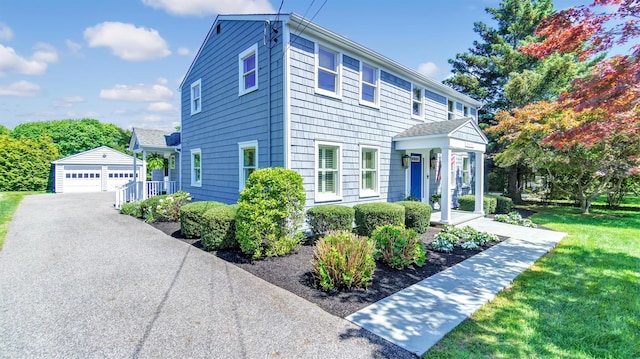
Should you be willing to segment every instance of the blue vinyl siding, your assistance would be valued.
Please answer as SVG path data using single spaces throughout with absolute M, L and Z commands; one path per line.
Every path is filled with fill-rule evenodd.
M 359 60 L 358 60 L 346 55 L 343 55 L 343 66 L 354 71 L 358 72 L 360 68 L 360 64 Z
M 213 31 L 202 49 L 186 79 L 181 93 L 182 107 L 182 182 L 184 190 L 191 193 L 196 200 L 214 200 L 230 203 L 236 202 L 238 198 L 239 165 L 238 142 L 259 140 L 258 163 L 260 168 L 268 166 L 270 156 L 271 166 L 284 166 L 283 142 L 284 138 L 283 123 L 283 102 L 282 35 L 271 51 L 271 152 L 266 148 L 269 140 L 267 129 L 267 96 L 269 49 L 263 43 L 263 21 L 220 21 L 220 35 Z M 258 45 L 258 90 L 238 97 L 238 54 L 257 43 Z M 191 187 L 191 164 L 190 149 L 200 148 L 202 152 L 202 187 Z M 190 84 L 199 79 L 202 81 L 202 112 L 192 116 L 190 112 Z M 281 21 L 275 24 L 282 34 Z

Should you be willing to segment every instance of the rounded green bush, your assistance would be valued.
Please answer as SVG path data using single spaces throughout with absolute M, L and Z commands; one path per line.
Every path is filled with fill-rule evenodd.
M 200 201 L 183 205 L 180 209 L 180 223 L 181 233 L 187 238 L 197 238 L 201 237 L 200 227 L 201 228 L 203 215 L 211 209 L 224 205 L 224 203 L 212 201 Z
M 374 257 L 375 244 L 366 237 L 356 235 L 349 231 L 329 232 L 315 244 L 312 265 L 313 274 L 320 288 L 327 291 L 340 288 L 345 288 L 349 289 L 362 287 L 366 288 L 372 280 L 376 265 Z
M 243 253 L 250 255 L 255 259 L 264 256 L 278 256 L 288 254 L 299 245 L 303 236 L 301 229 L 304 205 L 306 200 L 301 175 L 294 171 L 281 168 L 264 168 L 255 171 L 250 175 L 240 196 L 236 218 L 236 236 Z
M 397 203 L 405 208 L 405 227 L 409 229 L 413 229 L 419 233 L 426 233 L 430 225 L 430 219 L 432 210 L 431 206 L 427 203 L 418 202 L 414 201 L 402 201 Z
M 138 218 L 142 218 L 141 206 L 141 202 L 137 201 L 133 201 L 135 202 L 122 203 L 119 213 L 122 214 L 133 216 Z
M 398 226 L 387 225 L 376 228 L 372 233 L 371 238 L 375 243 L 376 250 L 375 257 L 380 258 L 388 265 L 392 268 L 399 269 L 403 269 L 408 266 L 415 263 L 417 266 L 422 267 L 426 261 L 426 255 L 425 246 L 417 232 L 412 229 L 405 229 Z
M 511 198 L 503 196 L 497 196 L 496 199 L 496 208 L 495 213 L 500 214 L 507 214 L 513 211 L 513 202 Z
M 378 202 L 372 203 L 359 204 L 354 206 L 355 214 L 355 221 L 357 228 L 357 232 L 362 236 L 370 236 L 374 229 L 380 226 L 389 225 L 394 225 L 404 227 L 405 219 L 405 207 L 395 203 Z
M 471 212 L 475 210 L 475 195 L 464 195 L 458 197 L 458 205 L 459 205 L 458 209 L 464 211 L 471 211 Z M 491 214 L 495 213 L 497 201 L 495 197 L 489 196 L 484 196 L 483 202 L 485 214 Z
M 320 205 L 308 209 L 306 213 L 307 222 L 310 227 L 313 234 L 316 235 L 320 235 L 332 231 L 341 231 L 339 230 L 351 231 L 353 227 L 354 217 L 355 212 L 353 208 L 347 206 L 337 205 Z
M 221 205 L 208 210 L 202 215 L 201 228 L 201 242 L 203 249 L 207 251 L 225 249 L 238 249 L 239 245 L 236 239 L 235 226 L 235 220 L 237 209 L 237 205 Z

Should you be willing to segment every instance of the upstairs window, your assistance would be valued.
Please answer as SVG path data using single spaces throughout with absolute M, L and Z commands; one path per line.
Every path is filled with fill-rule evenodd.
M 469 107 L 468 106 L 464 106 L 463 109 L 463 116 L 465 117 L 469 117 L 470 113 L 469 111 Z
M 191 84 L 191 115 L 201 112 L 201 106 L 202 108 L 201 99 L 201 79 L 198 80 Z
M 239 191 L 243 190 L 246 182 L 249 177 L 258 167 L 258 141 L 252 141 L 242 142 L 238 144 L 239 150 Z
M 455 102 L 451 100 L 448 100 L 447 104 L 448 112 L 448 120 L 456 119 L 455 118 Z
M 258 72 L 257 67 L 258 61 L 257 44 L 254 44 L 253 46 L 242 52 L 239 56 L 239 95 L 243 95 L 258 89 Z
M 361 102 L 368 104 L 377 106 L 378 102 L 378 71 L 377 69 L 366 64 L 362 63 L 361 68 Z
M 317 69 L 316 88 L 317 92 L 338 98 L 340 89 L 340 72 L 339 53 L 327 49 L 320 46 L 318 46 L 317 57 Z
M 414 86 L 412 90 L 412 117 L 422 119 L 423 117 L 423 91 L 422 89 L 415 86 Z

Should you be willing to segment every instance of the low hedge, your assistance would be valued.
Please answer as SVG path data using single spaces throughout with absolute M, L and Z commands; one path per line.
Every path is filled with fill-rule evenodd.
M 142 217 L 148 222 L 154 222 L 162 217 L 157 214 L 157 208 L 161 200 L 167 199 L 168 195 L 158 195 L 141 201 L 140 206 L 140 212 Z
M 513 211 L 513 202 L 511 198 L 503 196 L 497 196 L 496 199 L 496 208 L 495 213 L 498 214 L 507 214 Z
M 405 207 L 395 203 L 378 202 L 376 203 L 371 203 L 359 204 L 354 206 L 354 216 L 358 234 L 360 235 L 369 237 L 373 231 L 379 226 L 390 225 L 394 225 L 404 227 L 405 219 Z
M 432 210 L 431 206 L 427 203 L 412 201 L 402 201 L 397 203 L 405 208 L 405 227 L 408 229 L 412 229 L 419 233 L 426 233 L 430 225 L 430 219 Z
M 200 230 L 203 216 L 206 212 L 214 208 L 225 205 L 223 203 L 211 201 L 202 201 L 198 202 L 195 202 L 184 205 L 180 208 L 180 225 L 182 234 L 187 238 L 199 238 L 201 234 Z
M 139 201 L 135 201 L 133 202 L 123 203 L 118 213 L 128 215 L 139 218 L 142 218 L 141 206 L 141 202 Z
M 351 231 L 353 227 L 354 217 L 355 210 L 351 207 L 339 205 L 319 205 L 311 208 L 307 210 L 306 215 L 307 222 L 311 230 L 314 235 L 321 235 L 331 231 Z
M 235 222 L 236 213 L 237 209 L 237 205 L 221 205 L 208 210 L 202 215 L 201 230 L 201 242 L 203 249 L 207 251 L 225 249 L 238 249 L 239 245 L 236 239 Z
M 458 202 L 459 206 L 458 209 L 464 211 L 475 211 L 475 195 L 465 195 L 458 197 Z M 496 212 L 497 201 L 495 197 L 488 196 L 484 196 L 483 202 L 484 204 L 484 208 L 485 214 L 492 214 Z

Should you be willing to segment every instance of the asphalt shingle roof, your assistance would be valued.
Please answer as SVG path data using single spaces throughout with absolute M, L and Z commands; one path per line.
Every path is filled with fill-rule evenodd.
M 394 139 L 413 137 L 427 136 L 436 135 L 444 135 L 450 133 L 470 120 L 469 118 L 464 118 L 460 119 L 456 119 L 452 120 L 429 123 L 424 123 L 415 125 L 408 129 L 395 136 Z
M 134 128 L 133 131 L 134 131 L 140 147 L 144 147 L 161 148 L 170 146 L 174 146 L 180 143 L 180 136 L 178 132 L 171 133 L 161 130 L 138 128 Z

